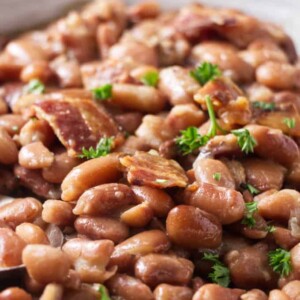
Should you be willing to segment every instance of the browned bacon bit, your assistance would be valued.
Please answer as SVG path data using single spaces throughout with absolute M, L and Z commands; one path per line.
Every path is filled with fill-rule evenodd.
M 184 171 L 181 167 L 177 162 L 173 160 L 169 160 L 154 154 L 147 153 L 147 152 L 138 151 L 132 156 L 126 156 L 119 159 L 122 165 L 128 168 L 128 173 L 127 177 L 128 181 L 132 184 L 149 186 L 159 188 L 180 187 L 184 187 L 188 184 L 188 179 Z
M 83 147 L 87 148 L 96 146 L 101 137 L 116 137 L 115 143 L 121 142 L 121 135 L 115 123 L 108 115 L 105 111 L 90 100 L 86 99 L 64 98 L 63 100 L 59 101 L 49 99 L 36 104 L 35 107 L 36 112 L 39 118 L 44 119 L 48 122 L 61 142 L 67 149 L 70 156 L 81 153 Z

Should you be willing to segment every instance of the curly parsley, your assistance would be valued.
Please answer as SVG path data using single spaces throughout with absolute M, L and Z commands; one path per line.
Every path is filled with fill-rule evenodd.
M 38 79 L 32 79 L 24 88 L 24 92 L 28 94 L 43 94 L 45 91 L 45 85 Z
M 279 248 L 278 248 L 273 251 L 270 251 L 268 255 L 269 261 L 270 266 L 272 267 L 274 272 L 278 273 L 282 277 L 288 276 L 291 272 L 292 271 L 291 256 L 290 252 L 286 250 Z
M 254 213 L 257 212 L 258 208 L 258 206 L 257 208 L 258 203 L 253 201 L 254 202 L 251 202 L 245 203 L 245 215 L 242 221 L 242 224 L 246 225 L 247 227 L 252 228 L 255 226 L 256 222 L 256 221 L 254 218 Z
M 95 99 L 98 100 L 106 100 L 112 97 L 112 85 L 110 84 L 105 84 L 105 85 L 92 89 L 92 93 Z
M 276 106 L 275 103 L 264 102 L 258 101 L 254 101 L 256 102 L 252 102 L 252 106 L 255 108 L 262 109 L 260 110 L 267 111 L 271 111 L 275 110 Z
M 99 291 L 101 298 L 98 300 L 111 300 L 111 298 L 110 298 L 107 290 L 105 286 L 101 284 L 98 291 Z
M 295 118 L 284 118 L 283 121 L 284 124 L 290 129 L 294 128 L 296 126 L 296 122 Z
M 257 144 L 257 142 L 255 138 L 251 135 L 248 129 L 243 128 L 239 129 L 230 131 L 237 137 L 237 141 L 239 146 L 241 150 L 247 154 L 254 152 L 254 148 Z
M 147 73 L 139 80 L 143 83 L 143 84 L 154 87 L 156 87 L 159 79 L 159 73 L 156 71 L 152 71 Z
M 221 76 L 221 72 L 218 67 L 218 66 L 208 62 L 204 62 L 201 64 L 195 69 L 191 71 L 190 70 L 190 75 L 202 85 L 203 85 L 209 81 L 214 79 L 217 77 Z
M 79 155 L 80 158 L 84 158 L 89 159 L 97 158 L 103 156 L 105 156 L 110 153 L 114 140 L 114 138 L 112 137 L 108 138 L 104 137 L 103 139 L 102 137 L 96 146 L 96 148 L 91 147 L 88 149 L 87 149 L 83 147 L 82 150 L 82 154 Z

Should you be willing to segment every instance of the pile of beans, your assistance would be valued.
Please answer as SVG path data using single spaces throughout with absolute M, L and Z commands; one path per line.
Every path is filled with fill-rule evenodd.
M 0 194 L 4 195 L 0 205 L 0 300 L 7 300 L 109 300 L 297 300 L 300 293 L 300 67 L 292 40 L 281 28 L 232 9 L 211 8 L 197 4 L 190 4 L 176 11 L 162 12 L 156 2 L 146 1 L 127 7 L 119 0 L 95 0 L 79 11 L 73 11 L 44 29 L 26 33 L 13 40 L 3 39 L 0 50 Z M 214 76 L 203 82 L 195 74 L 198 66 L 216 68 Z M 187 147 L 197 144 L 190 150 L 182 151 L 183 134 L 189 134 Z

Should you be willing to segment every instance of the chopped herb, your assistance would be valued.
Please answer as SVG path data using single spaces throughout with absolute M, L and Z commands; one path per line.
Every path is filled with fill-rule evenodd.
M 19 129 L 19 127 L 15 125 L 16 126 L 12 126 L 12 130 L 14 131 L 18 131 Z
M 272 233 L 276 230 L 275 226 L 271 225 L 267 225 L 266 230 L 268 233 Z
M 287 124 L 287 127 L 291 129 L 295 127 L 296 123 L 296 120 L 293 118 L 284 118 L 283 122 L 286 126 Z
M 105 156 L 110 153 L 113 143 L 114 139 L 113 137 L 107 138 L 103 137 L 105 138 L 101 138 L 96 147 L 96 149 L 92 147 L 91 147 L 88 149 L 87 149 L 83 147 L 82 150 L 82 154 L 79 155 L 80 158 L 84 158 L 89 159 Z
M 33 121 L 39 120 L 34 116 L 32 117 L 30 117 L 30 120 Z
M 195 69 L 191 71 L 190 70 L 190 75 L 202 85 L 203 85 L 209 81 L 214 79 L 219 76 L 221 76 L 221 72 L 218 67 L 217 65 L 212 64 L 208 62 L 204 62 Z
M 195 127 L 190 126 L 185 130 L 181 130 L 181 134 L 180 136 L 176 138 L 176 143 L 183 155 L 186 155 L 192 152 L 202 146 L 206 144 L 209 138 L 206 136 L 202 136 L 198 133 L 198 129 Z
M 256 195 L 260 193 L 261 192 L 250 184 L 246 184 L 242 186 L 245 187 L 252 195 Z
M 212 282 L 216 283 L 224 287 L 228 287 L 228 286 L 230 282 L 230 274 L 229 270 L 219 259 L 218 255 L 215 255 L 211 253 L 204 253 L 204 257 L 201 259 L 209 261 L 213 263 L 212 269 L 213 271 L 209 273 L 208 277 L 212 280 Z
M 141 82 L 146 85 L 154 87 L 156 87 L 159 79 L 159 73 L 156 71 L 152 71 L 147 73 L 141 78 Z
M 244 128 L 239 129 L 230 131 L 237 137 L 237 140 L 238 144 L 242 151 L 246 153 L 246 154 L 254 152 L 254 148 L 257 144 L 257 142 L 254 137 L 250 134 L 249 130 Z
M 275 103 L 270 103 L 258 101 L 256 101 L 252 103 L 252 105 L 254 108 L 258 108 L 264 111 L 271 111 L 275 110 L 276 106 Z
M 32 79 L 24 88 L 25 93 L 30 94 L 43 94 L 45 90 L 45 86 L 40 80 L 36 79 Z
M 242 224 L 246 225 L 247 227 L 252 228 L 255 226 L 256 222 L 256 221 L 253 216 L 256 211 L 258 210 L 257 203 L 257 202 L 252 201 L 254 202 L 251 202 L 245 203 L 245 209 L 246 207 L 245 215 L 242 221 Z
M 155 182 L 158 183 L 162 184 L 168 182 L 168 180 L 166 179 L 156 179 Z
M 111 300 L 111 298 L 110 298 L 107 290 L 105 286 L 101 284 L 99 288 L 99 292 L 101 297 L 99 300 Z
M 112 85 L 110 84 L 106 84 L 100 87 L 96 88 L 95 87 L 92 91 L 93 95 L 96 100 L 106 100 L 112 97 Z
M 292 270 L 291 257 L 290 252 L 286 250 L 279 248 L 276 249 L 276 250 L 269 252 L 268 256 L 270 265 L 273 269 L 274 272 L 278 273 L 282 277 L 288 276 Z
M 221 173 L 217 173 L 219 172 L 213 174 L 213 179 L 217 181 L 220 181 L 221 179 L 221 175 L 222 177 Z

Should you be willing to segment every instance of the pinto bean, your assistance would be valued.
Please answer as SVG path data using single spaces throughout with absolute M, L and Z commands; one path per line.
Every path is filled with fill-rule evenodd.
M 135 265 L 135 276 L 141 280 L 149 286 L 154 287 L 161 283 L 165 283 L 183 285 L 188 284 L 191 280 L 194 269 L 193 263 L 189 260 L 182 258 L 161 254 L 148 254 L 138 259 Z
M 127 238 L 129 234 L 127 226 L 119 221 L 111 218 L 99 217 L 95 217 L 84 216 L 76 218 L 74 225 L 78 233 L 85 235 L 92 239 L 107 239 L 111 240 L 116 243 L 120 243 Z
M 288 183 L 297 188 L 298 187 L 299 189 L 300 185 L 300 156 L 299 159 L 298 159 L 294 162 L 289 170 L 288 174 L 286 179 Z
M 118 115 L 114 116 L 114 117 L 116 121 L 123 129 L 125 131 L 133 134 L 137 128 L 138 128 L 142 121 L 143 116 L 141 113 L 137 112 L 128 112 L 130 113 L 125 113 Z
M 171 198 L 165 191 L 145 186 L 132 186 L 132 190 L 135 196 L 137 201 L 141 203 L 145 202 L 150 206 L 154 213 L 157 217 L 163 217 L 167 216 L 168 212 L 174 207 L 174 203 Z
M 27 245 L 23 251 L 22 256 L 22 260 L 25 265 L 28 272 L 29 276 L 38 282 L 44 284 L 51 283 L 55 282 L 60 283 L 65 281 L 67 277 L 71 264 L 67 255 L 59 249 L 46 245 Z M 44 271 L 47 270 L 47 272 Z
M 41 213 L 42 209 L 42 205 L 39 201 L 34 198 L 26 197 L 28 198 L 22 198 L 16 199 L 9 203 L 5 204 L 0 207 L 0 221 L 14 228 L 22 223 L 27 222 L 31 222 L 35 220 Z
M 137 205 L 130 208 L 123 212 L 120 216 L 120 220 L 127 225 L 131 227 L 143 227 L 147 225 L 151 220 L 153 216 L 153 211 L 147 203 L 144 203 Z
M 295 237 L 293 236 L 291 231 L 288 229 L 281 227 L 275 227 L 275 231 L 273 232 L 273 236 L 276 243 L 278 245 L 282 248 L 290 250 L 288 249 L 290 249 L 300 242 L 300 238 L 299 237 Z
M 24 241 L 12 230 L 8 228 L 0 228 L 0 241 L 1 245 L 0 252 L 0 267 L 3 268 L 21 265 L 22 261 L 22 252 L 24 248 L 26 245 Z
M 235 184 L 236 188 L 240 187 L 241 184 L 246 182 L 246 177 L 245 170 L 241 162 L 234 160 L 222 159 L 221 161 L 226 165 L 230 172 L 235 182 Z
M 45 61 L 36 61 L 29 64 L 23 68 L 21 73 L 20 75 L 20 79 L 24 82 L 28 82 L 31 80 L 38 79 L 43 82 L 47 82 L 53 75 L 53 73 L 49 66 L 49 63 Z
M 114 246 L 112 241 L 108 240 L 92 241 L 88 241 L 84 239 L 76 238 L 72 239 L 65 243 L 62 249 L 68 256 L 72 263 L 75 269 L 79 274 L 81 281 L 87 283 L 102 282 L 106 280 L 112 276 L 116 273 L 116 267 L 111 268 L 111 270 L 106 270 L 106 267 L 110 259 L 110 256 L 114 250 Z
M 275 290 L 270 291 L 268 300 L 291 300 L 291 298 L 289 297 L 283 292 L 279 290 L 275 289 Z
M 32 143 L 22 147 L 19 153 L 19 161 L 20 165 L 26 168 L 31 169 L 38 169 L 45 168 L 51 166 L 54 160 L 54 154 L 47 149 L 41 142 L 35 142 L 33 143 Z
M 239 300 L 241 295 L 245 292 L 244 291 L 240 289 L 234 289 L 226 288 L 216 284 L 205 284 L 195 293 L 192 299 L 193 300 L 224 300 L 222 299 L 231 300 Z
M 222 228 L 219 222 L 216 217 L 196 207 L 184 205 L 179 205 L 171 210 L 168 215 L 166 222 L 166 226 L 168 235 L 172 241 L 182 247 L 191 249 L 204 248 L 217 248 L 221 244 L 222 236 Z
M 25 123 L 26 122 L 24 118 L 20 115 L 8 114 L 3 114 L 5 115 L 0 115 L 0 126 L 6 129 L 7 133 L 12 136 L 19 132 Z
M 128 300 L 134 300 L 137 298 L 137 294 L 140 299 L 147 300 L 154 300 L 153 294 L 148 286 L 138 279 L 127 275 L 125 274 L 117 274 L 114 276 L 105 283 L 111 292 L 113 296 L 121 297 L 121 299 Z
M 48 200 L 44 202 L 43 207 L 42 214 L 42 218 L 45 222 L 61 226 L 65 226 L 73 224 L 75 217 L 72 211 L 73 207 L 72 205 L 63 201 L 57 200 Z
M 80 195 L 87 189 L 97 185 L 115 181 L 122 175 L 119 169 L 119 162 L 117 154 L 111 154 L 106 156 L 97 158 L 85 162 L 72 169 L 70 173 L 64 179 L 61 186 L 62 190 L 62 199 L 66 201 L 72 201 L 77 200 Z
M 123 184 L 112 183 L 110 184 L 103 184 L 92 188 L 86 191 L 82 194 L 78 200 L 76 205 L 73 211 L 75 215 L 82 215 L 84 214 L 93 216 L 102 215 L 109 215 L 113 213 L 117 210 L 127 205 L 131 204 L 135 202 L 134 195 L 131 189 L 127 186 Z
M 0 154 L 1 152 L 0 159 L 0 163 L 7 165 L 17 162 L 18 158 L 18 151 L 17 147 L 15 143 L 4 128 L 0 126 Z
M 297 300 L 298 296 L 299 298 L 300 288 L 300 281 L 298 280 L 294 280 L 296 281 L 292 281 L 287 284 L 282 288 L 282 292 L 288 296 L 292 300 Z
M 49 244 L 49 241 L 45 233 L 39 226 L 29 223 L 22 223 L 16 227 L 16 233 L 20 238 L 24 240 L 26 244 Z
M 32 300 L 32 296 L 22 289 L 17 287 L 12 287 L 6 289 L 0 293 L 0 299 L 3 300 Z
M 253 289 L 242 295 L 240 299 L 243 300 L 268 300 L 268 298 L 266 294 L 262 291 L 257 289 Z
M 150 0 L 146 1 L 141 2 L 143 3 L 138 3 L 134 5 L 129 7 L 127 11 L 127 14 L 131 22 L 139 22 L 145 19 L 152 18 L 154 18 L 158 16 L 160 12 L 160 8 L 158 3 L 155 1 Z
M 160 284 L 155 288 L 154 292 L 155 300 L 175 300 L 173 299 L 182 300 L 192 300 L 193 294 L 193 292 L 191 288 L 181 286 L 177 286 L 166 284 Z
M 170 247 L 170 243 L 165 233 L 159 230 L 151 230 L 139 233 L 127 239 L 121 243 L 116 246 L 111 258 L 111 264 L 116 265 L 121 269 L 125 269 L 133 265 L 138 258 L 144 255 L 151 253 L 162 253 L 167 251 Z
M 1 96 L 0 97 L 0 115 L 2 115 L 8 113 L 8 106 L 7 104 Z

